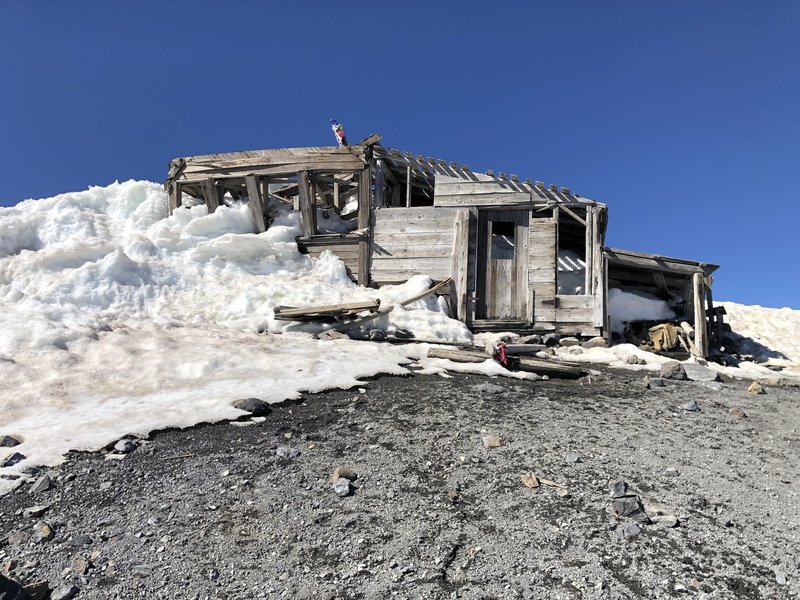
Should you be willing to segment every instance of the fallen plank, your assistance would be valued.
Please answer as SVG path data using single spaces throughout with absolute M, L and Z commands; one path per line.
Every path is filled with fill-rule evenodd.
M 508 366 L 510 370 L 519 370 L 553 377 L 570 378 L 578 378 L 584 373 L 580 366 L 573 363 L 567 363 L 556 360 L 543 360 L 522 356 L 510 356 Z M 431 348 L 428 353 L 428 357 L 448 359 L 456 362 L 479 363 L 492 357 L 480 351 L 445 349 L 441 348 Z
M 345 316 L 349 314 L 361 312 L 366 310 L 373 311 L 377 310 L 380 306 L 380 299 L 374 299 L 370 300 L 343 304 L 302 307 L 277 306 L 274 310 L 275 319 L 288 320 L 295 320 L 296 317 L 312 318 L 322 316 Z
M 505 349 L 506 355 L 516 355 L 535 354 L 545 349 L 547 347 L 543 344 L 507 344 Z
M 452 278 L 447 278 L 438 284 L 432 287 L 427 290 L 399 303 L 403 306 L 406 306 L 410 304 L 428 296 L 435 293 L 444 288 L 448 286 L 452 283 Z

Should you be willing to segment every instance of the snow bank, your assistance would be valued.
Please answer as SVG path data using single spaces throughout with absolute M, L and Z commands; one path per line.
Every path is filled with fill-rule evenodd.
M 2 469 L 4 474 L 19 473 L 29 465 L 55 465 L 69 449 L 94 450 L 127 433 L 145 434 L 154 429 L 229 418 L 240 414 L 229 403 L 238 397 L 257 396 L 275 402 L 309 391 L 356 385 L 358 378 L 379 373 L 403 373 L 408 359 L 402 348 L 348 341 L 319 341 L 302 334 L 322 327 L 275 320 L 273 310 L 276 305 L 330 304 L 379 297 L 384 305 L 409 299 L 430 286 L 430 279 L 419 276 L 402 285 L 375 290 L 357 287 L 347 276 L 344 265 L 330 252 L 315 260 L 299 253 L 294 238 L 301 233 L 298 214 L 276 204 L 270 208 L 276 218 L 267 232 L 256 236 L 248 206 L 237 202 L 209 214 L 203 204 L 168 215 L 167 197 L 160 185 L 141 181 L 129 181 L 0 209 L 0 433 L 17 436 L 25 442 L 15 449 L 29 458 L 16 466 Z M 445 304 L 433 297 L 394 310 L 371 325 L 388 331 L 405 330 L 420 339 L 469 343 L 473 337 L 464 325 L 447 317 Z M 329 230 L 348 227 L 329 214 Z M 0 479 L 0 492 L 14 484 Z M 0 461 L 13 450 L 0 448 Z
M 731 302 L 715 302 L 715 305 L 724 306 L 727 314 L 726 319 L 735 333 L 750 339 L 755 343 L 743 348 L 743 351 L 761 359 L 774 358 L 774 354 L 779 353 L 786 357 L 791 362 L 800 364 L 800 311 L 789 308 L 767 308 L 756 305 L 752 306 L 743 305 Z

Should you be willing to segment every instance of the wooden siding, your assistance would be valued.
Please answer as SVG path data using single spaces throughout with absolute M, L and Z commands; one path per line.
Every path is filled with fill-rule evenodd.
M 373 211 L 372 247 L 370 272 L 374 283 L 379 284 L 404 282 L 411 276 L 417 274 L 427 275 L 437 282 L 451 276 L 453 261 L 453 248 L 455 237 L 455 228 L 458 210 L 426 207 L 380 209 Z
M 535 325 L 541 323 L 556 323 L 555 299 L 556 295 L 557 253 L 557 218 L 531 218 L 529 224 L 528 253 L 529 251 L 528 280 L 533 298 L 533 321 Z

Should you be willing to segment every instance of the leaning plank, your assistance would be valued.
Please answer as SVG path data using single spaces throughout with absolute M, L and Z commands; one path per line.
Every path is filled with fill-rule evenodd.
M 255 176 L 248 176 L 245 178 L 248 197 L 248 204 L 254 220 L 256 234 L 263 233 L 266 229 L 266 224 L 264 218 L 264 207 L 263 200 L 261 196 L 257 180 Z
M 380 306 L 380 299 L 332 305 L 313 306 L 305 307 L 296 307 L 278 306 L 274 308 L 275 319 L 290 320 L 294 317 L 334 316 L 360 312 L 366 310 L 376 311 Z
M 450 278 L 448 278 L 428 289 L 399 303 L 399 304 L 403 306 L 407 306 L 410 304 L 428 296 L 446 288 L 454 281 Z

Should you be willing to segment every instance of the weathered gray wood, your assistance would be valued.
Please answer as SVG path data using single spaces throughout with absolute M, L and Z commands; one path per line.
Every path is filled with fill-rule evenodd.
M 412 171 L 411 166 L 408 166 L 406 170 L 406 207 L 411 207 L 411 202 L 412 180 Z
M 172 181 L 169 185 L 169 214 L 172 215 L 176 209 L 182 205 L 182 199 L 181 184 L 176 181 Z
M 392 246 L 387 245 L 383 245 L 377 239 L 373 241 L 373 261 L 388 258 L 420 258 L 424 257 L 451 258 L 453 253 L 453 243 L 449 243 L 430 245 L 406 245 L 400 244 Z
M 264 218 L 264 205 L 260 193 L 258 182 L 255 176 L 246 176 L 245 181 L 248 197 L 248 205 L 254 220 L 256 234 L 262 233 L 267 230 Z
M 513 205 L 525 208 L 531 206 L 531 201 L 530 194 L 521 192 L 495 193 L 491 193 L 467 195 L 449 195 L 439 194 L 437 189 L 434 195 L 434 206 L 448 207 L 481 206 L 498 206 Z
M 514 370 L 522 370 L 552 377 L 578 378 L 583 374 L 581 366 L 557 360 L 543 360 L 525 356 L 515 356 L 509 359 L 509 369 Z M 428 350 L 428 357 L 446 359 L 454 362 L 473 363 L 481 363 L 491 359 L 490 355 L 480 351 L 460 350 L 433 347 Z
M 451 273 L 455 284 L 453 287 L 455 296 L 451 304 L 455 311 L 457 318 L 463 321 L 467 320 L 468 269 L 469 254 L 469 213 L 467 209 L 462 209 L 457 212 L 454 224 L 454 232 L 452 250 L 452 260 Z
M 530 323 L 532 322 L 532 296 L 530 292 L 528 280 L 529 262 L 529 211 L 520 214 L 516 225 L 515 238 L 516 247 L 515 251 L 513 279 L 514 283 L 514 297 L 515 313 L 517 317 Z
M 219 190 L 214 179 L 212 178 L 208 178 L 203 181 L 203 194 L 208 213 L 211 214 L 219 207 L 221 200 Z
M 513 260 L 507 259 L 492 259 L 488 261 L 486 294 L 490 297 L 487 308 L 487 317 L 491 319 L 517 319 L 514 303 L 515 297 L 514 291 Z
M 705 291 L 704 275 L 701 273 L 694 273 L 692 280 L 694 315 L 695 343 L 699 356 L 704 357 L 708 354 L 707 326 L 705 310 L 704 311 Z
M 439 208 L 428 206 L 426 207 L 414 207 L 386 208 L 375 211 L 376 217 L 376 224 L 381 224 L 391 222 L 399 223 L 432 221 L 443 222 L 448 222 L 451 227 L 455 217 L 460 209 L 456 208 Z
M 371 218 L 370 167 L 363 168 L 358 177 L 358 229 L 370 228 Z M 369 264 L 371 248 L 371 235 L 359 242 L 359 253 L 358 284 L 365 286 L 371 281 Z
M 317 230 L 315 205 L 312 198 L 311 188 L 309 174 L 307 171 L 300 171 L 297 176 L 298 178 L 298 194 L 299 208 L 302 216 L 303 236 L 310 237 L 316 234 Z
M 585 227 L 587 227 L 587 221 L 579 216 L 572 210 L 564 204 L 559 204 L 558 207 L 567 214 L 579 223 Z
M 537 325 L 541 322 L 556 322 L 556 311 L 554 303 L 556 292 L 557 257 L 556 250 L 557 243 L 557 221 L 552 218 L 531 218 L 529 224 L 529 283 L 533 300 L 533 322 Z
M 287 320 L 293 320 L 299 318 L 310 318 L 330 316 L 344 316 L 364 311 L 376 311 L 380 306 L 380 299 L 378 299 L 332 305 L 297 307 L 276 306 L 274 309 L 274 315 L 276 319 Z
M 593 231 L 593 212 L 591 207 L 587 207 L 586 211 L 585 232 L 585 255 L 584 257 L 585 263 L 584 294 L 593 294 L 592 284 L 593 282 L 593 254 L 594 246 L 592 233 Z
M 386 168 L 382 160 L 377 160 L 375 163 L 375 188 L 374 207 L 377 208 L 384 207 L 386 194 L 384 172 Z

